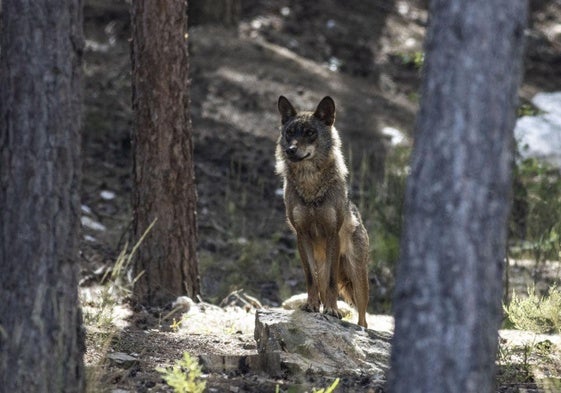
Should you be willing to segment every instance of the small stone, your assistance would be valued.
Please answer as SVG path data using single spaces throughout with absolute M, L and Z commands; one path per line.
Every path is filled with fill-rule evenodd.
M 107 357 L 111 362 L 124 368 L 129 368 L 135 364 L 136 364 L 140 361 L 137 358 L 125 353 L 121 352 L 115 352 L 107 355 Z
M 194 307 L 196 307 L 196 303 L 190 298 L 186 296 L 179 296 L 172 304 L 172 309 L 177 309 L 182 312 L 188 312 Z
M 282 302 L 282 306 L 284 309 L 291 310 L 295 310 L 299 308 L 307 301 L 307 294 L 303 293 L 301 294 L 296 294 Z
M 100 192 L 100 194 L 101 198 L 105 200 L 113 200 L 116 196 L 117 195 L 113 192 L 108 190 L 104 190 Z
M 82 216 L 81 218 L 81 222 L 83 226 L 89 229 L 96 231 L 102 231 L 100 232 L 106 231 L 106 227 L 102 224 L 86 216 Z

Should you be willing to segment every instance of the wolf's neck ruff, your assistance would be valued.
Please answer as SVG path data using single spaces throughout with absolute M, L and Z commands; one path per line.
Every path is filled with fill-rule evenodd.
M 290 184 L 294 187 L 296 192 L 305 204 L 310 205 L 320 205 L 326 197 L 327 193 L 334 187 L 335 183 L 340 183 L 341 187 L 345 187 L 345 178 L 341 175 L 347 172 L 342 157 L 338 158 L 333 156 L 327 157 L 328 163 L 319 165 L 315 162 L 309 161 L 305 161 L 294 163 L 288 163 L 284 174 L 285 180 L 285 184 Z

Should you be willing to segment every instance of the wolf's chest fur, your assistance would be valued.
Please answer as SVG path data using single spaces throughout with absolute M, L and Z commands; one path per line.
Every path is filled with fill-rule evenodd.
M 303 162 L 296 165 L 291 166 L 287 169 L 286 178 L 287 186 L 293 187 L 296 193 L 301 199 L 303 203 L 308 204 L 317 205 L 324 201 L 328 192 L 334 188 L 335 183 L 340 182 L 344 187 L 344 179 L 340 178 L 339 171 L 334 164 L 326 168 L 322 169 L 318 168 L 315 162 Z

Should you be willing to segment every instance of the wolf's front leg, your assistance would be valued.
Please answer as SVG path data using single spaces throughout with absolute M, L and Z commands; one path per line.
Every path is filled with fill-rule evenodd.
M 306 287 L 308 291 L 308 299 L 304 305 L 301 306 L 302 310 L 310 312 L 319 312 L 320 301 L 319 300 L 319 291 L 317 279 L 314 273 L 315 269 L 315 265 L 314 254 L 312 244 L 312 240 L 307 236 L 297 233 L 298 249 L 298 253 L 300 254 L 300 258 L 306 279 Z
M 304 270 L 308 296 L 307 301 L 301 308 L 305 311 L 310 312 L 319 312 L 320 304 L 318 283 L 314 273 L 315 269 L 315 263 L 313 253 L 312 241 L 308 236 L 298 233 L 297 236 L 298 249 Z
M 323 312 L 327 314 L 341 319 L 342 315 L 337 306 L 339 273 L 340 257 L 340 240 L 337 232 L 327 237 L 326 248 L 326 260 L 327 264 L 326 268 L 328 272 L 325 291 L 325 295 L 321 295 L 324 301 L 324 308 Z

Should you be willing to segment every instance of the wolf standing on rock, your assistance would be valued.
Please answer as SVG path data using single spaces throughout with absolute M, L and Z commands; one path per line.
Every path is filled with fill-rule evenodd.
M 329 96 L 322 99 L 314 112 L 297 112 L 286 97 L 280 96 L 278 102 L 282 126 L 276 149 L 276 171 L 284 179 L 284 198 L 287 217 L 290 225 L 296 233 L 298 249 L 305 273 L 308 297 L 303 309 L 310 312 L 318 312 L 323 303 L 323 312 L 338 318 L 343 317 L 337 307 L 337 299 L 340 293 L 347 302 L 356 306 L 359 314 L 358 324 L 367 328 L 365 316 L 369 294 L 367 266 L 368 262 L 369 239 L 356 206 L 349 201 L 346 178 L 347 170 L 341 150 L 341 142 L 337 131 L 333 125 L 335 118 L 335 103 Z

